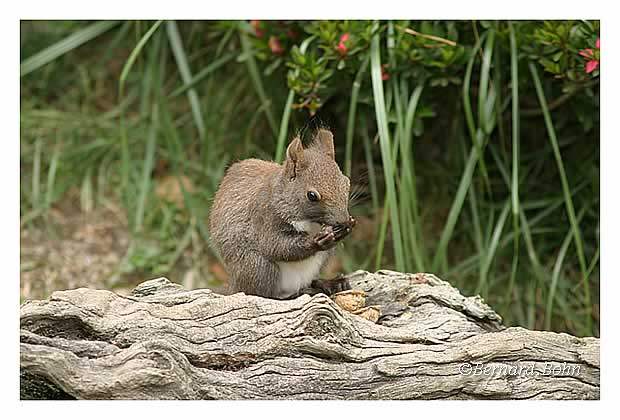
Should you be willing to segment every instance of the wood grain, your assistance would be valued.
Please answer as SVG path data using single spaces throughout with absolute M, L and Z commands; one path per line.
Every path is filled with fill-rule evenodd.
M 379 305 L 383 314 L 376 324 L 342 310 L 324 294 L 280 301 L 242 294 L 223 296 L 206 289 L 188 291 L 164 278 L 142 282 L 129 297 L 103 290 L 81 289 L 55 292 L 48 300 L 26 302 L 21 305 L 20 366 L 21 399 L 404 399 L 600 399 L 600 340 L 514 327 L 504 328 L 498 315 L 478 297 L 465 297 L 447 283 L 430 274 L 406 274 L 388 271 L 373 273 L 358 271 L 348 275 L 352 287 L 367 292 L 367 305 Z

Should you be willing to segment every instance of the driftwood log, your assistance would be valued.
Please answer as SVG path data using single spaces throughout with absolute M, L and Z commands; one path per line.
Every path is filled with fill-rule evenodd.
M 599 399 L 600 375 L 599 339 L 501 326 L 501 318 L 478 297 L 465 297 L 447 283 L 430 274 L 405 274 L 388 271 L 373 273 L 358 271 L 348 276 L 353 287 L 367 292 L 367 304 L 380 306 L 382 316 L 376 324 L 343 310 L 324 294 L 282 301 L 238 294 L 226 297 L 205 289 L 189 291 L 163 278 L 143 282 L 127 297 L 103 290 L 79 289 L 53 293 L 49 300 L 24 302 L 21 306 L 20 363 L 20 393 L 22 399 L 359 399 Z

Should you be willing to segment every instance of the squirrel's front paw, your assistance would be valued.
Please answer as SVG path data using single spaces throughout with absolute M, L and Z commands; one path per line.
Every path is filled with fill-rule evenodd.
M 344 223 L 333 226 L 333 231 L 336 237 L 336 241 L 340 241 L 351 233 L 353 228 L 356 224 L 356 220 L 351 216 L 348 221 Z
M 316 234 L 313 239 L 314 243 L 319 250 L 327 250 L 335 246 L 337 242 L 337 238 L 335 232 L 331 226 L 324 226 L 321 231 Z

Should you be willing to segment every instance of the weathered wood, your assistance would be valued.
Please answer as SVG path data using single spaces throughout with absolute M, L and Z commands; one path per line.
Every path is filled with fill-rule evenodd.
M 367 305 L 380 305 L 382 313 L 378 325 L 342 310 L 323 294 L 282 301 L 238 294 L 226 297 L 205 289 L 188 291 L 162 278 L 142 283 L 127 297 L 109 291 L 85 289 L 55 292 L 48 301 L 29 301 L 21 305 L 21 398 L 140 399 L 505 399 L 599 399 L 599 339 L 503 327 L 499 316 L 479 298 L 465 297 L 447 283 L 429 274 L 406 274 L 384 271 L 372 274 L 360 271 L 348 275 L 353 288 L 367 291 Z

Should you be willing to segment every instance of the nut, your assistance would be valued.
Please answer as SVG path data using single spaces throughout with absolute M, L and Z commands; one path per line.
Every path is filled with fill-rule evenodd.
M 363 308 L 365 303 L 366 292 L 359 290 L 348 290 L 346 291 L 340 292 L 333 295 L 333 298 L 336 304 L 346 311 L 350 312 L 354 312 L 359 310 Z
M 358 310 L 354 312 L 353 313 L 369 321 L 376 323 L 378 320 L 381 314 L 380 309 L 378 306 L 368 306 L 370 307 L 365 307 Z

